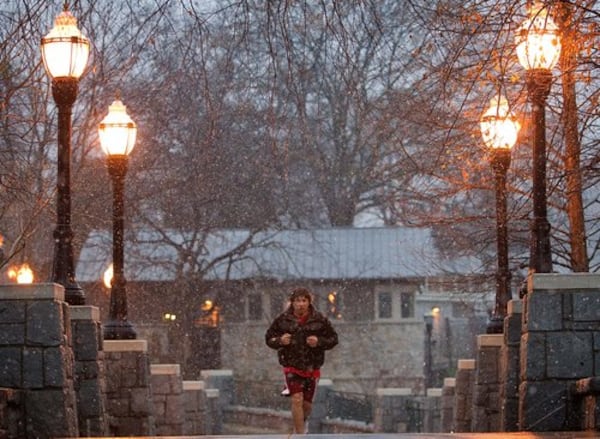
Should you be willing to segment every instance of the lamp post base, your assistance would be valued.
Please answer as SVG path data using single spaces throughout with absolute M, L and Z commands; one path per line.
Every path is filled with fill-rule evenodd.
M 127 321 L 110 321 L 104 325 L 103 330 L 103 336 L 104 340 L 129 340 L 136 339 L 137 335 L 132 325 Z
M 81 305 L 85 305 L 86 300 L 84 290 L 76 283 L 71 284 L 67 284 L 65 287 L 65 301 L 71 305 L 75 305 L 76 306 Z
M 486 329 L 486 333 L 489 334 L 503 334 L 504 319 L 502 316 L 494 315 L 492 315 L 487 325 Z

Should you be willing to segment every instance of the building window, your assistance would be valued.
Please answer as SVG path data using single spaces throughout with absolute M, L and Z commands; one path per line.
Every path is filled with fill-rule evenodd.
M 378 292 L 378 318 L 383 319 L 388 319 L 392 318 L 393 314 L 392 303 L 392 294 L 389 292 Z
M 262 320 L 263 316 L 262 295 L 260 294 L 250 294 L 246 297 L 248 297 L 248 320 Z
M 411 293 L 401 293 L 401 318 L 409 318 L 414 317 L 414 295 Z

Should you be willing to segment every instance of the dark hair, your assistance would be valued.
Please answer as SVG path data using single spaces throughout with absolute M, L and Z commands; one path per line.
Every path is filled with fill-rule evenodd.
M 293 288 L 289 296 L 290 303 L 294 301 L 293 300 L 299 297 L 306 297 L 312 305 L 312 293 L 307 288 L 303 287 Z

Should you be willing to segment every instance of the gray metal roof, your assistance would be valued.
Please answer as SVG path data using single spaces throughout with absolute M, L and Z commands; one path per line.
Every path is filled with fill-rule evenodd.
M 466 256 L 444 261 L 434 247 L 431 230 L 427 228 L 395 227 L 383 228 L 339 228 L 308 230 L 264 231 L 252 236 L 248 230 L 227 230 L 213 231 L 200 240 L 191 232 L 168 231 L 163 234 L 145 230 L 133 232 L 125 237 L 125 276 L 130 281 L 167 281 L 175 279 L 182 261 L 186 260 L 184 272 L 194 265 L 189 263 L 190 254 L 196 255 L 196 263 L 204 269 L 206 279 L 233 279 L 268 278 L 281 279 L 386 279 L 434 276 L 451 273 L 462 274 L 481 273 L 481 261 Z M 112 234 L 108 231 L 95 231 L 90 234 L 83 247 L 76 269 L 76 278 L 82 282 L 99 281 L 112 259 Z M 209 262 L 222 258 L 251 236 L 253 242 L 242 254 L 228 257 L 211 267 Z M 190 249 L 188 253 L 178 251 L 177 246 L 184 246 Z

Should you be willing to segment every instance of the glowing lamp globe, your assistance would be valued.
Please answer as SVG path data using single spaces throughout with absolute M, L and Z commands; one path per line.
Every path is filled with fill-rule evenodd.
M 480 121 L 480 126 L 483 139 L 486 146 L 492 149 L 511 149 L 516 143 L 520 128 L 520 124 L 516 118 L 510 111 L 508 103 L 504 96 L 500 96 L 495 98 L 491 99 L 489 108 L 483 114 Z
M 56 17 L 54 26 L 46 36 L 41 39 L 41 48 L 44 65 L 49 75 L 53 78 L 71 78 L 78 79 L 83 73 L 87 64 L 90 48 L 90 42 L 81 32 L 77 26 L 77 19 L 66 9 Z
M 529 10 L 529 18 L 524 21 L 519 30 L 515 39 L 517 55 L 520 63 L 526 70 L 532 70 L 539 69 L 550 70 L 555 66 L 558 61 L 561 49 L 561 44 L 558 26 L 556 24 L 548 14 L 547 10 L 539 2 L 535 2 Z
M 109 107 L 109 112 L 99 125 L 99 133 L 101 148 L 108 156 L 127 156 L 132 150 L 135 144 L 137 132 L 137 126 L 127 113 L 126 108 L 118 98 Z

